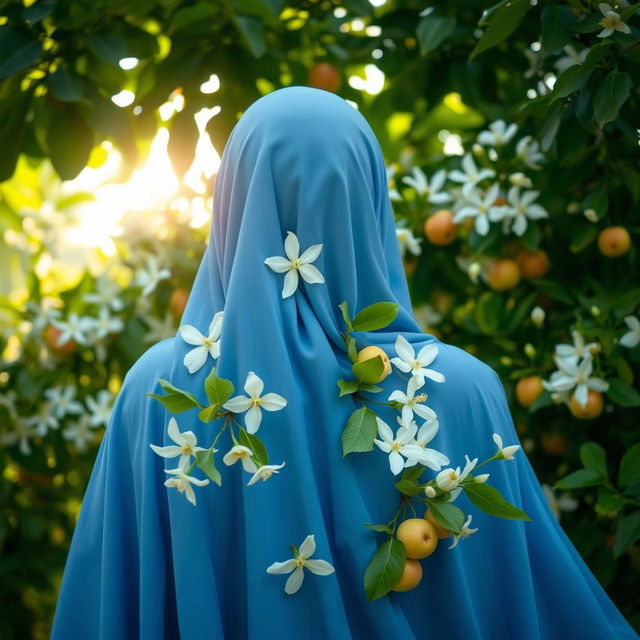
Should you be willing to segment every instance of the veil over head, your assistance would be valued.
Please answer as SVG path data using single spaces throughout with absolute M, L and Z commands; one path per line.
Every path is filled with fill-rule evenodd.
M 479 532 L 449 551 L 443 539 L 437 551 L 423 562 L 424 578 L 414 590 L 367 601 L 363 587 L 364 570 L 384 537 L 363 525 L 389 522 L 400 502 L 387 456 L 379 450 L 342 456 L 341 433 L 357 404 L 351 396 L 338 397 L 337 379 L 352 376 L 342 335 L 346 327 L 338 305 L 346 300 L 352 314 L 377 301 L 398 303 L 397 318 L 383 330 L 353 333 L 359 348 L 376 344 L 393 358 L 396 336 L 403 335 L 416 352 L 429 343 L 439 348 L 433 367 L 445 376 L 443 384 L 427 379 L 424 389 L 441 425 L 432 446 L 448 455 L 453 466 L 464 465 L 464 454 L 487 459 L 496 451 L 491 434 L 498 433 L 507 445 L 519 442 L 499 378 L 491 368 L 463 350 L 422 332 L 413 315 L 388 194 L 385 164 L 378 141 L 364 117 L 341 97 L 318 89 L 296 86 L 273 91 L 246 109 L 226 143 L 215 185 L 210 237 L 181 321 L 206 335 L 215 314 L 223 310 L 219 355 L 191 374 L 183 361 L 193 347 L 179 335 L 156 344 L 139 359 L 124 381 L 89 484 L 67 562 L 52 635 L 55 640 L 79 638 L 294 639 L 523 639 L 637 637 L 583 562 L 555 518 L 523 450 L 510 461 L 491 463 L 491 484 L 532 518 L 531 523 L 490 517 L 459 496 Z M 257 434 L 266 445 L 272 463 L 286 463 L 269 481 L 246 485 L 249 477 L 240 464 L 225 466 L 220 459 L 232 444 L 224 432 L 217 445 L 216 462 L 223 484 L 196 488 L 196 507 L 177 491 L 165 488 L 165 462 L 151 451 L 148 444 L 172 444 L 166 433 L 170 413 L 144 393 L 159 392 L 158 377 L 201 396 L 204 380 L 213 367 L 241 393 L 250 370 L 264 381 L 264 391 L 284 395 L 288 404 L 280 411 L 264 411 Z M 318 243 L 323 248 L 314 262 L 325 282 L 310 283 L 301 278 L 293 295 L 282 297 L 284 275 L 264 264 L 267 257 L 282 256 L 288 231 L 298 236 L 301 252 Z M 291 558 L 290 545 L 297 545 L 313 533 L 317 557 L 328 561 L 336 571 L 322 577 L 308 572 L 296 594 L 284 593 L 285 576 L 266 573 L 268 565 Z M 208 447 L 218 429 L 199 421 L 195 409 L 175 416 L 181 432 L 192 430 L 201 446 Z M 395 370 L 382 383 L 381 401 L 396 389 L 406 388 L 407 376 Z M 387 406 L 378 413 L 395 431 L 398 412 Z M 575 617 L 574 601 L 581 602 L 580 618 Z

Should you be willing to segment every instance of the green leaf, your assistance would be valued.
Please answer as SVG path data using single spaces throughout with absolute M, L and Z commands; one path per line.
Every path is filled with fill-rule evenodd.
M 417 464 L 406 467 L 402 470 L 401 478 L 416 481 L 420 478 L 425 469 L 424 465 L 417 463 Z
M 349 314 L 348 304 L 345 299 L 339 306 L 348 331 L 352 331 L 352 326 Z
M 543 390 L 538 396 L 534 402 L 529 409 L 529 412 L 532 413 L 538 410 L 552 405 L 553 401 L 551 395 L 551 393 L 547 390 Z
M 603 477 L 608 477 L 606 458 L 606 454 L 604 448 L 600 445 L 594 442 L 585 442 L 580 448 L 579 454 L 583 465 L 586 469 L 593 471 Z
M 39 60 L 41 52 L 41 46 L 38 40 L 20 31 L 18 31 L 6 25 L 0 26 L 0 79 L 6 78 L 19 72 L 34 64 Z
M 103 30 L 89 35 L 86 40 L 89 48 L 100 58 L 114 65 L 118 65 L 120 60 L 128 56 L 128 49 L 126 40 L 119 35 L 109 31 Z
M 640 538 L 640 511 L 636 511 L 625 517 L 619 521 L 613 550 L 615 558 L 619 557 Z
M 383 390 L 383 387 L 378 386 L 378 385 L 366 383 L 360 383 L 358 386 L 358 390 L 367 392 L 372 393 L 378 393 Z
M 559 480 L 554 485 L 554 489 L 574 489 L 595 486 L 601 484 L 603 479 L 602 475 L 592 470 L 586 469 L 580 469 L 571 473 Z
M 265 39 L 263 23 L 256 17 L 245 15 L 235 15 L 234 18 L 240 32 L 244 38 L 253 56 L 257 58 L 261 57 L 266 51 L 267 47 Z
M 465 518 L 464 512 L 458 507 L 448 502 L 441 502 L 428 500 L 429 510 L 433 515 L 435 520 L 441 525 L 447 529 L 455 533 L 460 533 L 464 524 Z
M 204 409 L 199 412 L 198 416 L 201 421 L 206 423 L 216 419 L 219 408 L 217 405 L 210 405 Z
M 347 380 L 341 379 L 336 382 L 340 389 L 339 397 L 357 392 L 359 387 L 357 381 L 353 380 Z
M 374 441 L 377 431 L 376 414 L 367 407 L 363 407 L 354 411 L 351 415 L 343 431 L 341 439 L 342 441 L 343 457 L 352 452 L 363 452 L 372 450 L 374 445 Z
M 579 90 L 589 79 L 593 71 L 593 67 L 584 64 L 574 65 L 570 67 L 561 74 L 554 85 L 553 90 L 550 96 L 550 102 L 552 103 L 556 100 L 563 98 Z
M 383 328 L 391 324 L 398 314 L 399 308 L 398 304 L 390 302 L 379 302 L 368 306 L 361 310 L 352 321 L 353 331 L 372 331 Z
M 594 98 L 594 114 L 599 125 L 602 127 L 607 123 L 616 119 L 621 108 L 629 96 L 633 83 L 628 73 L 624 72 L 611 71 L 606 75 L 604 80 L 596 92 Z
M 609 387 L 605 394 L 616 404 L 623 407 L 635 407 L 640 406 L 640 393 L 634 388 L 619 378 L 613 378 L 609 380 Z
M 543 152 L 549 151 L 554 141 L 562 120 L 564 108 L 563 103 L 556 103 L 551 109 L 545 121 L 542 126 L 539 134 L 540 146 Z
M 574 226 L 572 230 L 572 239 L 569 248 L 573 253 L 578 253 L 585 249 L 594 241 L 598 234 L 599 228 L 595 225 L 593 223 L 580 221 L 579 223 L 574 223 Z
M 406 559 L 406 554 L 404 544 L 395 538 L 391 538 L 379 547 L 365 570 L 364 581 L 364 586 L 367 597 L 370 602 L 387 594 L 395 586 L 402 576 Z
M 430 13 L 421 20 L 418 24 L 416 36 L 420 45 L 420 51 L 422 56 L 426 55 L 430 52 L 436 50 L 451 34 L 454 30 L 457 22 L 455 16 L 440 16 Z
M 571 13 L 561 6 L 557 4 L 551 4 L 544 8 L 542 14 L 542 32 L 541 37 L 542 51 L 544 56 L 548 56 L 558 51 L 569 42 L 572 36 L 572 31 L 570 27 L 571 19 Z
M 623 456 L 620 465 L 618 476 L 618 485 L 622 488 L 628 490 L 629 493 L 636 493 L 640 492 L 640 443 L 637 443 L 627 450 Z
M 59 100 L 66 102 L 72 102 L 80 100 L 83 94 L 83 86 L 81 77 L 71 70 L 64 66 L 61 66 L 52 74 L 47 77 L 47 85 L 52 94 Z
M 250 449 L 253 453 L 251 458 L 258 468 L 268 463 L 268 457 L 266 448 L 260 439 L 253 434 L 250 434 L 244 429 L 240 427 L 238 441 L 239 439 L 240 444 Z
M 516 519 L 530 521 L 531 519 L 525 512 L 506 501 L 497 489 L 485 483 L 465 483 L 461 485 L 467 496 L 473 504 L 490 515 L 510 519 Z
M 204 385 L 206 394 L 211 404 L 218 408 L 222 408 L 223 404 L 230 398 L 234 390 L 234 385 L 230 380 L 218 377 L 215 366 L 205 380 Z
M 606 517 L 613 517 L 631 501 L 628 499 L 618 495 L 614 494 L 606 488 L 602 487 L 597 490 L 597 500 L 594 508 L 597 513 Z
M 27 117 L 32 96 L 32 91 L 22 92 L 17 89 L 8 96 L 0 98 L 0 149 L 0 182 L 8 179 L 13 175 L 18 157 L 22 149 Z M 13 79 L 6 82 L 11 83 Z
M 481 53 L 501 43 L 507 38 L 519 27 L 523 20 L 526 13 L 530 7 L 529 0 L 505 0 L 491 13 L 489 25 L 482 37 L 478 41 L 470 56 L 471 60 Z M 481 19 L 480 24 L 484 24 Z
M 52 164 L 61 178 L 67 180 L 75 178 L 81 170 L 85 167 L 94 144 L 94 136 L 93 131 L 76 106 L 71 103 L 60 103 L 60 107 L 52 111 L 50 123 L 46 133 L 46 142 Z
M 396 489 L 405 495 L 411 496 L 421 494 L 424 492 L 423 488 L 417 484 L 414 480 L 407 478 L 402 478 L 394 484 Z
M 357 357 L 356 341 L 353 336 L 349 335 L 346 340 L 347 346 L 347 355 L 351 362 L 355 362 Z
M 158 379 L 158 382 L 166 393 L 164 396 L 150 393 L 146 394 L 148 396 L 158 400 L 172 413 L 180 413 L 189 409 L 197 407 L 204 408 L 197 400 L 194 395 L 186 391 L 179 389 L 164 379 Z
M 366 384 L 374 384 L 379 381 L 384 370 L 384 363 L 380 354 L 361 362 L 355 362 L 352 366 L 353 373 L 357 380 Z
M 219 486 L 221 485 L 221 475 L 215 466 L 214 455 L 212 450 L 198 451 L 195 456 L 197 466 L 204 472 L 206 476 Z
M 504 301 L 501 295 L 493 292 L 484 292 L 479 298 L 474 310 L 474 317 L 479 329 L 485 334 L 489 335 L 493 335 L 498 332 L 504 308 Z
M 384 524 L 375 524 L 365 523 L 365 526 L 372 530 L 380 532 L 384 532 L 390 535 L 394 535 L 392 530 L 388 525 Z

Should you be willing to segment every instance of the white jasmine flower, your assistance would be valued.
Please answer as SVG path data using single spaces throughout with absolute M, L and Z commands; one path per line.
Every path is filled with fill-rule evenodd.
M 224 464 L 230 466 L 240 460 L 245 471 L 252 473 L 257 471 L 257 466 L 251 458 L 253 455 L 253 451 L 247 447 L 242 445 L 235 445 L 224 455 L 223 460 Z
M 434 438 L 437 433 L 439 428 L 439 424 L 437 419 L 432 419 L 423 423 L 411 443 L 420 448 L 417 450 L 406 450 L 407 460 L 403 466 L 408 467 L 413 466 L 418 463 L 422 464 L 436 471 L 440 470 L 442 466 L 449 463 L 448 457 L 435 449 L 428 448 L 426 445 Z M 400 418 L 397 418 L 401 426 L 404 426 Z M 417 455 L 419 450 L 422 451 L 422 455 Z M 413 421 L 409 424 L 416 425 Z
M 614 11 L 610 5 L 606 3 L 600 3 L 599 8 L 604 17 L 601 20 L 599 24 L 603 27 L 603 31 L 600 32 L 597 37 L 603 38 L 611 35 L 616 31 L 618 31 L 626 34 L 630 34 L 630 29 L 627 24 L 623 21 L 618 13 Z
M 502 439 L 500 435 L 495 432 L 492 437 L 498 448 L 498 450 L 495 455 L 497 455 L 499 459 L 509 460 L 513 459 L 513 455 L 520 449 L 520 445 L 511 445 L 503 448 L 503 443 Z
M 36 414 L 26 419 L 25 424 L 29 427 L 35 428 L 35 433 L 40 436 L 44 436 L 51 429 L 58 429 L 59 423 L 54 414 L 52 403 L 48 402 L 42 402 L 38 404 L 38 409 Z
M 30 455 L 32 451 L 30 444 L 30 439 L 37 435 L 36 431 L 33 426 L 25 420 L 18 418 L 15 422 L 11 430 L 0 433 L 0 444 L 7 446 L 14 446 L 17 442 L 20 453 L 24 455 Z
M 591 48 L 585 48 L 578 52 L 573 45 L 565 45 L 562 50 L 567 54 L 559 59 L 553 64 L 560 75 L 567 69 L 572 66 L 581 65 L 585 60 Z
M 408 424 L 412 420 L 414 412 L 419 416 L 428 421 L 437 419 L 435 411 L 422 403 L 428 398 L 427 394 L 423 393 L 415 396 L 416 390 L 425 384 L 420 384 L 416 376 L 412 376 L 408 381 L 406 393 L 399 390 L 396 390 L 391 393 L 388 399 L 390 401 L 396 402 L 402 405 L 402 420 L 404 424 Z
M 191 374 L 197 372 L 206 362 L 208 355 L 211 355 L 214 359 L 219 357 L 220 353 L 220 343 L 219 339 L 222 327 L 223 317 L 223 311 L 219 311 L 214 315 L 209 327 L 208 334 L 206 337 L 197 329 L 191 325 L 184 325 L 179 328 L 179 332 L 184 341 L 196 347 L 189 351 L 184 358 L 184 364 Z
M 96 318 L 87 318 L 87 325 L 89 330 L 93 335 L 93 341 L 107 337 L 109 334 L 121 332 L 124 327 L 124 323 L 120 318 L 112 316 L 108 307 L 101 307 Z
M 235 413 L 246 412 L 245 423 L 248 432 L 252 434 L 256 432 L 260 425 L 262 417 L 261 408 L 270 411 L 275 411 L 280 410 L 286 406 L 287 400 L 279 394 L 273 393 L 262 394 L 264 387 L 263 381 L 253 371 L 249 371 L 245 382 L 244 389 L 248 396 L 237 396 L 227 401 L 223 407 Z
M 545 157 L 540 150 L 539 143 L 533 139 L 531 135 L 526 135 L 517 142 L 516 149 L 516 154 L 527 166 L 533 169 L 540 169 L 542 168 L 540 163 L 545 161 Z M 531 186 L 530 184 L 526 186 Z
M 98 392 L 95 399 L 89 396 L 85 399 L 86 406 L 91 414 L 89 421 L 92 426 L 108 426 L 112 411 L 112 405 L 113 395 L 110 391 L 103 389 Z
M 402 335 L 398 335 L 395 344 L 395 349 L 398 356 L 391 359 L 391 362 L 401 371 L 405 373 L 410 373 L 417 379 L 418 387 L 421 387 L 425 381 L 425 376 L 435 381 L 440 383 L 445 381 L 445 375 L 427 367 L 435 360 L 439 352 L 438 346 L 434 344 L 425 345 L 416 356 L 414 348 Z
M 619 344 L 630 349 L 636 347 L 640 342 L 640 321 L 636 316 L 629 315 L 624 318 L 624 321 L 630 330 L 619 339 Z
M 156 255 L 148 255 L 146 267 L 139 269 L 136 275 L 135 284 L 142 287 L 141 295 L 145 297 L 151 294 L 155 289 L 159 282 L 170 277 L 172 273 L 166 268 L 160 268 Z
M 101 307 L 104 306 L 109 308 L 115 312 L 121 311 L 125 305 L 118 296 L 121 292 L 120 286 L 114 281 L 105 276 L 101 276 L 96 281 L 96 291 L 87 293 L 83 296 L 85 301 Z
M 436 477 L 435 481 L 438 487 L 445 492 L 452 492 L 447 502 L 452 502 L 458 496 L 462 489 L 459 485 L 462 483 L 477 464 L 478 458 L 471 459 L 465 454 L 466 463 L 461 473 L 460 467 L 443 469 Z
M 264 263 L 277 273 L 286 273 L 282 293 L 282 298 L 286 298 L 292 295 L 296 291 L 299 281 L 298 273 L 308 284 L 324 283 L 324 278 L 320 271 L 311 264 L 318 258 L 324 244 L 316 244 L 309 247 L 300 255 L 300 247 L 298 237 L 292 232 L 288 230 L 284 245 L 284 250 L 287 257 L 276 256 L 265 259 Z
M 478 136 L 477 140 L 481 145 L 490 146 L 502 146 L 507 144 L 513 137 L 517 131 L 517 124 L 512 124 L 508 126 L 502 119 L 489 124 L 489 130 L 482 131 Z
M 169 421 L 167 432 L 169 436 L 176 444 L 167 446 L 159 446 L 152 444 L 148 446 L 158 455 L 164 458 L 170 458 L 180 456 L 178 463 L 178 467 L 185 470 L 190 462 L 191 456 L 195 456 L 197 452 L 206 450 L 202 447 L 197 446 L 197 439 L 194 433 L 191 431 L 180 432 L 177 422 L 173 416 Z
M 95 429 L 91 426 L 88 415 L 84 413 L 76 422 L 72 423 L 62 431 L 62 434 L 65 439 L 72 441 L 77 449 L 82 452 L 86 450 L 88 444 L 95 440 L 96 434 Z
M 571 333 L 573 340 L 573 345 L 563 343 L 556 345 L 555 352 L 558 357 L 563 360 L 576 360 L 582 358 L 591 358 L 593 352 L 598 349 L 598 345 L 596 342 L 586 343 L 583 335 L 578 330 L 572 330 Z
M 462 165 L 463 171 L 455 170 L 449 173 L 449 178 L 450 180 L 458 183 L 475 185 L 482 180 L 495 176 L 495 171 L 490 169 L 485 168 L 478 170 L 471 154 L 466 154 L 462 160 Z
M 302 584 L 304 576 L 304 568 L 317 575 L 329 575 L 335 571 L 334 567 L 327 561 L 319 559 L 309 559 L 316 549 L 315 538 L 311 533 L 305 538 L 298 551 L 293 544 L 294 558 L 281 562 L 275 562 L 268 567 L 266 571 L 271 574 L 278 574 L 291 573 L 285 584 L 285 593 L 292 594 L 298 591 Z
M 475 218 L 474 226 L 477 233 L 484 236 L 489 232 L 489 215 L 493 212 L 502 213 L 502 208 L 495 205 L 496 200 L 499 194 L 499 185 L 496 183 L 489 188 L 483 195 L 473 184 L 468 184 L 463 187 L 463 194 L 469 204 L 465 205 L 455 213 L 452 221 L 456 224 L 469 217 Z
M 450 549 L 456 546 L 461 537 L 465 538 L 474 533 L 479 529 L 477 528 L 469 528 L 473 515 L 469 514 L 466 520 L 460 533 L 458 534 L 454 533 L 453 535 L 454 539 L 452 544 L 447 548 Z
M 267 464 L 263 465 L 257 469 L 251 478 L 247 483 L 247 486 L 249 486 L 261 479 L 261 480 L 265 481 L 270 478 L 273 473 L 279 473 L 279 469 L 280 469 L 285 465 L 285 461 L 279 465 L 275 465 Z
M 398 169 L 397 164 L 393 164 L 386 167 L 386 173 L 388 189 L 389 197 L 391 201 L 399 201 L 403 199 L 399 192 L 395 188 L 391 187 L 392 181 Z
M 573 395 L 578 403 L 582 406 L 586 406 L 589 388 L 601 392 L 607 391 L 609 387 L 609 383 L 601 378 L 591 376 L 593 369 L 593 361 L 592 357 L 584 358 L 578 365 L 578 361 L 574 359 L 562 359 L 556 356 L 554 359 L 561 374 L 549 382 L 543 380 L 543 387 L 550 391 L 567 391 L 574 389 Z
M 50 402 L 53 407 L 53 414 L 58 419 L 62 419 L 68 414 L 74 414 L 76 415 L 84 413 L 84 409 L 81 403 L 75 400 L 76 389 L 73 385 L 69 385 L 62 387 L 57 387 L 45 390 L 44 395 Z
M 174 476 L 165 480 L 164 485 L 168 487 L 176 488 L 180 494 L 184 492 L 187 499 L 195 506 L 196 504 L 196 497 L 192 485 L 200 486 L 201 487 L 209 484 L 209 478 L 201 480 L 185 473 L 184 469 L 180 467 L 175 469 L 165 470 L 165 472 Z
M 491 212 L 490 218 L 493 222 L 507 217 L 513 220 L 513 232 L 518 236 L 522 236 L 526 231 L 528 224 L 528 219 L 535 220 L 548 217 L 548 214 L 542 206 L 534 202 L 540 192 L 538 191 L 527 191 L 520 195 L 520 186 L 512 186 L 507 195 L 508 205 L 503 207 L 497 207 Z
M 54 319 L 50 322 L 61 331 L 56 342 L 56 346 L 60 346 L 72 339 L 79 344 L 83 345 L 87 343 L 87 332 L 91 329 L 92 323 L 91 319 L 87 317 L 82 317 L 72 311 L 64 322 Z
M 542 489 L 553 514 L 555 518 L 559 521 L 561 516 L 561 511 L 574 511 L 578 506 L 578 501 L 566 492 L 558 496 L 550 485 L 543 483 L 542 485 Z
M 418 195 L 422 196 L 429 202 L 433 204 L 444 204 L 453 200 L 449 194 L 441 192 L 446 180 L 446 174 L 445 170 L 440 170 L 435 173 L 429 181 L 423 171 L 418 167 L 413 167 L 411 171 L 412 176 L 405 176 L 401 181 L 414 189 Z
M 421 255 L 421 246 L 422 238 L 416 238 L 410 229 L 403 227 L 396 227 L 396 236 L 402 257 L 404 258 L 407 249 L 414 255 Z
M 403 469 L 405 462 L 403 455 L 407 458 L 417 458 L 421 463 L 426 457 L 423 450 L 413 442 L 417 428 L 414 422 L 400 426 L 395 438 L 391 429 L 388 424 L 376 416 L 376 421 L 378 424 L 378 433 L 380 439 L 376 438 L 374 441 L 378 448 L 385 453 L 389 453 L 389 466 L 394 476 L 398 475 Z M 428 461 L 432 462 L 431 457 Z

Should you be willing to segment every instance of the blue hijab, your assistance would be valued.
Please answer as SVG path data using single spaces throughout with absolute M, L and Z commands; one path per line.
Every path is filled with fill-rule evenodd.
M 378 141 L 364 117 L 341 97 L 318 89 L 294 86 L 265 95 L 247 109 L 228 138 L 215 185 L 211 234 L 181 322 L 207 336 L 215 314 L 224 312 L 217 343 L 220 353 L 207 352 L 205 364 L 191 374 L 183 362 L 195 347 L 179 335 L 154 345 L 136 363 L 125 378 L 91 476 L 66 565 L 53 628 L 52 640 L 136 638 L 197 640 L 210 639 L 361 639 L 526 640 L 630 638 L 638 637 L 598 583 L 554 517 L 525 453 L 485 466 L 492 485 L 533 519 L 529 522 L 492 517 L 475 508 L 463 494 L 455 502 L 472 515 L 475 532 L 450 549 L 447 539 L 423 563 L 423 579 L 416 588 L 368 601 L 363 588 L 364 570 L 386 535 L 363 525 L 390 521 L 399 499 L 387 455 L 379 449 L 342 456 L 341 431 L 357 405 L 351 396 L 338 397 L 337 379 L 352 377 L 343 339 L 345 325 L 339 306 L 345 299 L 353 313 L 377 301 L 396 302 L 400 312 L 384 330 L 354 332 L 358 348 L 375 344 L 394 358 L 396 337 L 401 334 L 416 351 L 433 344 L 439 352 L 431 367 L 445 376 L 442 384 L 427 377 L 423 388 L 440 426 L 430 445 L 447 454 L 453 467 L 464 465 L 464 456 L 489 458 L 497 449 L 491 434 L 498 433 L 506 445 L 519 444 L 500 380 L 491 368 L 463 350 L 423 333 L 413 316 L 388 195 L 385 165 Z M 233 396 L 240 395 L 250 370 L 264 382 L 264 391 L 285 397 L 286 407 L 262 412 L 258 435 L 267 446 L 271 464 L 286 464 L 266 480 L 247 485 L 250 476 L 240 463 L 227 466 L 221 460 L 232 444 L 223 432 L 215 454 L 222 485 L 195 486 L 196 506 L 164 482 L 177 459 L 161 459 L 148 445 L 174 445 L 166 431 L 172 414 L 145 393 L 161 393 L 158 377 L 203 399 L 203 382 L 213 366 L 236 386 Z M 264 264 L 267 257 L 282 256 L 288 231 L 296 234 L 301 250 L 323 244 L 313 262 L 325 282 L 308 282 L 301 278 L 293 295 L 282 298 L 284 275 Z M 294 594 L 284 593 L 286 575 L 267 572 L 267 568 L 292 557 L 291 545 L 301 546 L 334 568 L 323 575 L 305 570 L 304 582 Z M 200 446 L 209 447 L 217 429 L 191 409 L 175 416 L 180 432 L 192 431 Z M 380 401 L 406 385 L 406 375 L 395 369 L 381 384 Z M 395 431 L 397 410 L 381 406 L 379 414 Z

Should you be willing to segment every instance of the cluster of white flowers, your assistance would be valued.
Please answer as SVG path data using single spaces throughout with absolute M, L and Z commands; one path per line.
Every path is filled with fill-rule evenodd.
M 401 182 L 412 188 L 421 202 L 428 203 L 436 208 L 446 206 L 453 212 L 453 222 L 457 224 L 469 218 L 474 220 L 474 230 L 482 236 L 488 235 L 492 222 L 501 222 L 504 235 L 512 233 L 519 237 L 525 234 L 530 222 L 548 217 L 548 212 L 536 201 L 541 192 L 530 189 L 533 184 L 531 179 L 519 170 L 508 175 L 509 187 L 496 180 L 496 171 L 490 167 L 479 167 L 473 157 L 486 158 L 490 162 L 498 159 L 499 150 L 509 144 L 517 133 L 517 124 L 508 124 L 501 119 L 489 124 L 488 129 L 480 132 L 473 147 L 473 153 L 465 153 L 461 160 L 461 168 L 447 172 L 443 169 L 437 170 L 430 179 L 419 166 L 411 167 L 410 175 L 401 178 Z M 531 170 L 540 170 L 545 159 L 538 144 L 530 135 L 525 135 L 515 144 L 515 159 Z M 407 250 L 417 256 L 421 253 L 420 240 L 406 224 L 406 220 L 399 218 L 396 232 L 398 241 L 403 257 Z M 393 166 L 387 169 L 390 200 L 401 201 L 402 196 L 393 184 L 397 168 Z M 446 189 L 447 180 L 456 185 Z
M 568 403 L 571 396 L 583 407 L 587 404 L 589 389 L 600 392 L 608 391 L 609 383 L 601 378 L 592 376 L 593 370 L 593 355 L 601 349 L 598 343 L 586 343 L 583 335 L 577 330 L 572 331 L 573 344 L 559 344 L 555 346 L 554 360 L 558 369 L 552 373 L 548 380 L 543 381 L 543 387 L 551 392 L 551 396 L 554 401 Z

